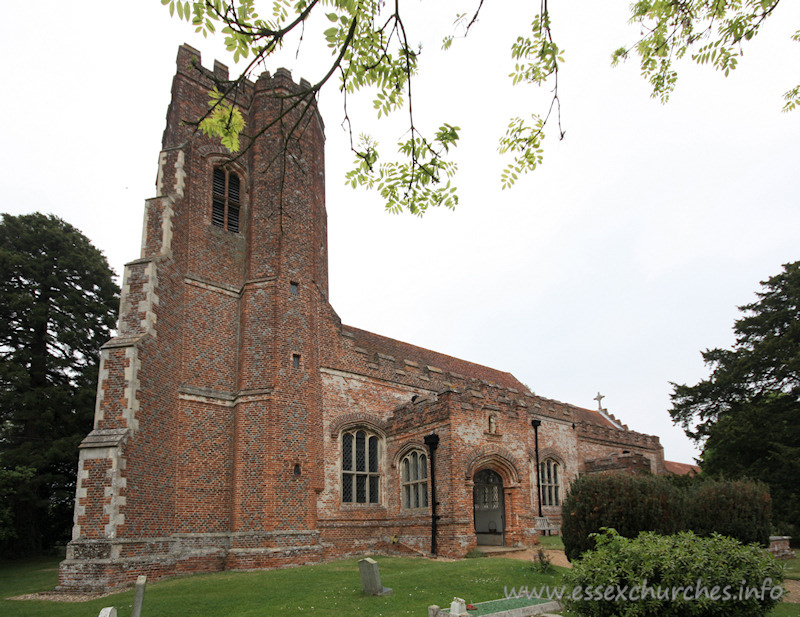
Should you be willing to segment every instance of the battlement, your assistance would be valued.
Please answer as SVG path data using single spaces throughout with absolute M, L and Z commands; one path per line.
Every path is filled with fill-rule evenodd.
M 177 74 L 197 82 L 207 90 L 216 87 L 223 91 L 225 85 L 230 83 L 229 70 L 227 66 L 215 59 L 213 65 L 213 69 L 205 68 L 202 64 L 202 57 L 201 52 L 187 44 L 182 44 L 179 48 L 176 62 L 177 66 Z M 247 78 L 240 82 L 240 87 L 237 92 L 236 103 L 243 107 L 249 107 L 255 87 L 255 83 Z
M 205 68 L 202 64 L 202 53 L 188 44 L 184 44 L 179 47 L 177 59 L 177 73 L 201 83 L 209 90 L 214 87 L 224 90 L 225 85 L 232 83 L 228 66 L 215 59 L 213 65 L 213 69 Z M 256 89 L 273 90 L 281 88 L 293 94 L 307 93 L 312 87 L 309 81 L 303 78 L 295 82 L 289 69 L 280 66 L 272 76 L 268 70 L 260 74 L 256 82 L 249 79 L 241 80 L 234 98 L 234 102 L 243 107 L 248 107 Z
M 582 471 L 586 474 L 616 474 L 621 473 L 635 475 L 653 473 L 653 469 L 650 460 L 640 453 L 624 452 L 626 453 L 616 453 L 606 457 L 601 457 L 585 460 Z
M 172 101 L 167 119 L 167 127 L 164 134 L 163 149 L 179 146 L 194 133 L 193 125 L 208 111 L 209 93 L 214 87 L 226 94 L 226 100 L 239 108 L 245 116 L 246 123 L 245 134 L 256 135 L 262 127 L 255 116 L 258 107 L 269 103 L 253 104 L 259 94 L 266 94 L 270 97 L 304 99 L 308 97 L 312 86 L 305 78 L 295 82 L 290 71 L 285 68 L 279 68 L 271 75 L 269 71 L 264 71 L 255 82 L 249 79 L 231 79 L 228 66 L 214 59 L 213 68 L 203 67 L 201 52 L 186 43 L 179 47 L 176 61 L 177 69 L 172 91 Z M 310 103 L 321 131 L 325 129 L 316 106 L 313 96 Z
M 627 430 L 622 431 L 613 427 L 608 427 L 579 422 L 576 426 L 579 437 L 595 441 L 618 443 L 626 443 L 630 445 L 651 449 L 660 449 L 661 447 L 659 438 L 657 436 L 649 435 Z
M 614 416 L 606 411 L 590 410 L 556 400 L 536 395 L 510 374 L 346 326 L 341 329 L 342 341 L 361 372 L 383 379 L 398 381 L 434 392 L 450 389 L 476 399 L 492 400 L 496 404 L 512 409 L 523 408 L 533 417 L 545 417 L 569 424 L 593 426 L 607 432 L 606 439 L 643 443 L 652 437 L 632 432 Z M 658 447 L 657 437 L 655 445 L 648 443 L 648 447 Z

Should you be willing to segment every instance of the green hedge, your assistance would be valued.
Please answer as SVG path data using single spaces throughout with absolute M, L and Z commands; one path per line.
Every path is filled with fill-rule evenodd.
M 594 547 L 594 534 L 605 528 L 614 528 L 622 536 L 633 538 L 643 531 L 671 534 L 685 530 L 694 530 L 698 535 L 707 536 L 714 532 L 733 537 L 745 543 L 758 542 L 766 546 L 770 530 L 769 493 L 766 486 L 747 481 L 676 481 L 665 476 L 636 476 L 617 474 L 613 475 L 589 475 L 581 477 L 572 483 L 562 508 L 562 535 L 567 558 L 572 561 Z
M 623 538 L 612 529 L 596 536 L 597 548 L 585 554 L 565 576 L 566 591 L 565 604 L 574 613 L 583 617 L 707 617 L 715 616 L 738 617 L 765 616 L 779 602 L 784 591 L 781 585 L 783 574 L 781 565 L 757 545 L 745 545 L 733 539 L 717 534 L 705 538 L 688 531 L 666 537 L 646 531 L 634 539 Z
M 634 537 L 645 530 L 666 534 L 672 534 L 685 528 L 684 491 L 659 476 L 636 476 L 616 474 L 612 475 L 589 475 L 578 478 L 571 486 L 562 508 L 562 535 L 567 558 L 572 561 L 588 550 L 594 549 L 594 539 L 590 536 L 605 527 L 612 527 L 625 537 Z
M 763 485 L 748 481 L 708 481 L 689 486 L 686 512 L 687 516 L 686 528 L 702 536 L 707 536 L 714 532 L 735 538 L 745 543 L 758 543 L 768 545 L 770 530 L 770 497 L 768 489 Z

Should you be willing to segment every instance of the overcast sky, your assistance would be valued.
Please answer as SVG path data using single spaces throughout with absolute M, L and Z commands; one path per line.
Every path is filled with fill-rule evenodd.
M 707 68 L 684 63 L 676 92 L 666 107 L 653 100 L 635 62 L 612 70 L 610 51 L 635 38 L 636 30 L 626 24 L 627 3 L 574 0 L 552 3 L 554 35 L 567 52 L 559 83 L 566 139 L 546 141 L 544 165 L 513 188 L 502 192 L 496 142 L 511 116 L 541 111 L 549 93 L 509 85 L 511 35 L 530 22 L 538 2 L 488 2 L 477 28 L 445 54 L 437 48 L 455 13 L 471 10 L 472 4 L 439 0 L 407 0 L 409 25 L 423 45 L 423 71 L 413 86 L 419 124 L 430 127 L 446 122 L 462 127 L 458 179 L 461 201 L 456 211 L 433 211 L 422 219 L 385 214 L 376 196 L 344 187 L 343 176 L 352 157 L 341 127 L 342 106 L 336 89 L 323 92 L 320 104 L 325 119 L 331 301 L 344 323 L 510 372 L 540 395 L 593 409 L 598 390 L 606 407 L 633 430 L 660 435 L 667 459 L 690 463 L 698 452 L 668 418 L 670 382 L 694 383 L 707 375 L 699 351 L 732 344 L 736 307 L 753 300 L 759 282 L 779 272 L 782 264 L 800 259 L 800 175 L 797 154 L 800 112 L 781 114 L 782 94 L 800 80 L 800 45 L 788 39 L 800 25 L 800 5 L 783 3 L 728 80 Z M 186 42 L 202 51 L 204 65 L 211 68 L 215 57 L 236 70 L 219 42 L 207 41 L 170 16 L 157 0 L 85 1 L 42 0 L 34 21 L 16 21 L 8 10 L 0 26 L 0 53 L 4 59 L 5 93 L 0 102 L 0 211 L 16 214 L 37 211 L 56 214 L 80 229 L 105 253 L 116 273 L 138 255 L 144 199 L 153 196 L 158 157 L 178 45 Z M 402 137 L 400 124 L 375 121 L 368 104 L 351 103 L 363 130 L 373 131 L 387 145 Z M 280 63 L 315 82 L 328 56 L 307 46 L 298 61 L 291 52 Z

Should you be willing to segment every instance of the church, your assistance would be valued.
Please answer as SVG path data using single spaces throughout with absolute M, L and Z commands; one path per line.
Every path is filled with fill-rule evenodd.
M 323 123 L 314 105 L 298 104 L 309 84 L 295 83 L 285 68 L 244 83 L 233 100 L 251 127 L 267 127 L 238 158 L 185 122 L 198 119 L 208 110 L 208 90 L 229 78 L 224 64 L 205 69 L 196 49 L 181 45 L 158 165 L 155 197 L 146 200 L 140 257 L 125 265 L 117 335 L 102 347 L 93 431 L 80 444 L 72 542 L 60 567 L 60 590 L 101 590 L 128 583 L 145 573 L 151 580 L 185 573 L 279 567 L 368 552 L 463 556 L 478 545 L 525 546 L 533 543 L 543 524 L 557 526 L 568 484 L 581 474 L 619 471 L 664 473 L 667 469 L 658 437 L 631 431 L 602 408 L 590 410 L 534 395 L 513 375 L 343 324 L 328 299 L 328 276 Z

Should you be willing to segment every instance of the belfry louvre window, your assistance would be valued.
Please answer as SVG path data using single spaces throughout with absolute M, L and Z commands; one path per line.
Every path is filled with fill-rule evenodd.
M 542 496 L 542 506 L 560 506 L 560 478 L 561 472 L 559 463 L 552 459 L 547 459 L 540 463 L 540 480 Z
M 215 168 L 213 174 L 212 205 L 212 224 L 234 233 L 239 233 L 240 209 L 240 179 L 236 173 L 220 168 Z
M 425 454 L 421 452 L 415 451 L 404 457 L 401 464 L 401 475 L 402 507 L 405 509 L 424 508 L 428 508 L 428 479 L 427 458 Z
M 379 504 L 380 492 L 380 476 L 379 472 L 380 440 L 377 435 L 363 429 L 359 429 L 342 433 L 342 503 L 371 504 Z

